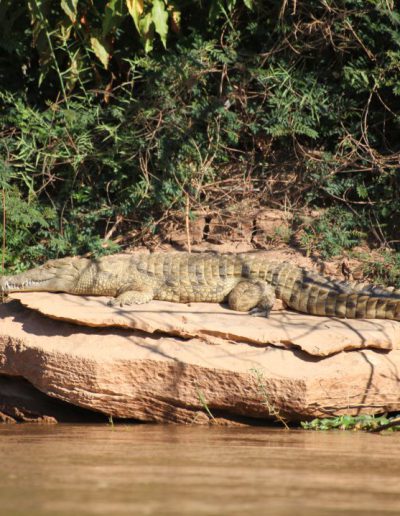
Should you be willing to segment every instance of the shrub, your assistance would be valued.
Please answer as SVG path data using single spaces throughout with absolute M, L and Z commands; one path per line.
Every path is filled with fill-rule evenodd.
M 3 3 L 0 13 L 0 45 L 3 55 L 0 65 L 1 186 L 4 193 L 1 209 L 6 212 L 7 253 L 6 264 L 11 271 L 47 257 L 73 253 L 106 252 L 115 249 L 106 239 L 123 245 L 147 231 L 157 231 L 158 223 L 175 210 L 218 209 L 247 197 L 265 205 L 284 205 L 301 212 L 307 206 L 324 207 L 332 215 L 318 230 L 327 233 L 327 244 L 310 240 L 328 256 L 366 236 L 376 244 L 396 247 L 399 206 L 399 124 L 400 16 L 390 1 L 354 0 L 321 2 L 217 1 L 212 3 L 156 0 L 141 2 L 111 0 L 107 3 L 94 3 L 84 0 L 65 2 L 10 0 Z

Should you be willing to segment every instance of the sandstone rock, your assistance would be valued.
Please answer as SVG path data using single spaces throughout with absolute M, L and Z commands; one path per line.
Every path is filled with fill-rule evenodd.
M 206 224 L 206 218 L 203 216 L 198 216 L 193 220 L 189 220 L 189 224 L 188 233 L 187 233 L 184 220 L 180 220 L 178 224 L 173 225 L 169 228 L 163 228 L 163 236 L 165 240 L 187 249 L 188 237 L 190 244 L 198 244 L 202 242 L 204 235 L 204 231 Z
M 111 307 L 107 305 L 108 298 L 78 296 L 41 292 L 43 293 L 14 293 L 10 297 L 18 300 L 25 306 L 52 318 L 92 327 L 119 327 L 140 330 L 150 334 L 160 333 L 188 338 L 198 337 L 213 343 L 221 341 L 244 342 L 259 346 L 272 345 L 289 349 L 298 348 L 312 355 L 325 356 L 345 350 L 370 348 L 383 349 L 400 349 L 400 323 L 395 321 L 381 320 L 351 320 L 312 316 L 289 311 L 273 312 L 268 319 L 261 317 L 254 317 L 242 312 L 236 312 L 217 304 L 199 303 L 181 304 L 157 301 L 153 301 L 144 305 L 134 305 L 130 307 Z
M 43 393 L 75 405 L 115 417 L 132 418 L 144 421 L 198 423 L 208 422 L 211 415 L 229 420 L 236 420 L 242 417 L 269 418 L 274 411 L 292 421 L 327 415 L 370 413 L 399 410 L 400 405 L 399 373 L 400 367 L 400 350 L 382 351 L 365 350 L 339 353 L 325 358 L 311 356 L 303 351 L 266 346 L 253 346 L 243 342 L 233 342 L 201 336 L 186 339 L 129 329 L 82 327 L 65 322 L 50 319 L 23 307 L 16 301 L 0 305 L 0 374 L 24 378 Z M 83 313 L 93 301 L 78 297 L 74 299 L 75 309 Z M 173 325 L 170 314 L 166 310 L 158 315 L 158 324 Z M 145 323 L 145 310 L 142 306 L 142 316 L 138 310 L 133 317 Z M 154 328 L 156 317 L 149 314 L 148 326 Z M 209 317 L 214 318 L 215 304 Z M 384 325 L 381 329 L 382 333 L 390 328 Z
M 19 422 L 24 422 L 46 424 L 60 422 L 106 422 L 107 420 L 104 415 L 80 408 L 50 397 L 44 394 L 35 388 L 26 380 L 20 377 L 12 377 L 0 376 L 0 422 L 14 423 Z

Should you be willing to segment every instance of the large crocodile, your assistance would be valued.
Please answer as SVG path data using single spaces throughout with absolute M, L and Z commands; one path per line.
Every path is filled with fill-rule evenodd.
M 20 274 L 0 277 L 0 292 L 35 291 L 64 292 L 79 295 L 113 296 L 111 304 L 125 305 L 145 303 L 153 299 L 185 303 L 190 302 L 227 302 L 233 310 L 261 312 L 267 316 L 276 298 L 281 299 L 289 308 L 310 314 L 348 318 L 382 318 L 400 320 L 400 291 L 387 288 L 336 281 L 287 262 L 271 261 L 261 254 L 221 254 L 155 253 L 151 254 L 133 254 L 106 256 L 95 260 L 79 257 L 66 258 L 48 261 L 41 266 Z

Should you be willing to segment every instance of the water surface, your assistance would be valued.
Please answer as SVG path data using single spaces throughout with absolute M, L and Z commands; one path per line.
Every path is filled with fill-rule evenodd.
M 382 436 L 362 433 L 289 431 L 260 428 L 222 428 L 138 425 L 77 425 L 62 424 L 54 426 L 8 425 L 0 426 L 0 515 L 77 514 L 113 515 L 118 514 L 145 515 L 157 514 L 164 515 L 243 515 L 248 514 L 293 515 L 357 514 L 362 515 L 400 514 L 400 433 Z

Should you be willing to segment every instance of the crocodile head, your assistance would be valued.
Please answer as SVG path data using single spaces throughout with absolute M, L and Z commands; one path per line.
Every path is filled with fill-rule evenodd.
M 0 277 L 0 293 L 37 291 L 60 292 L 73 292 L 82 273 L 90 265 L 90 260 L 84 258 L 75 257 L 71 258 L 66 258 L 51 260 L 38 267 L 16 275 Z

